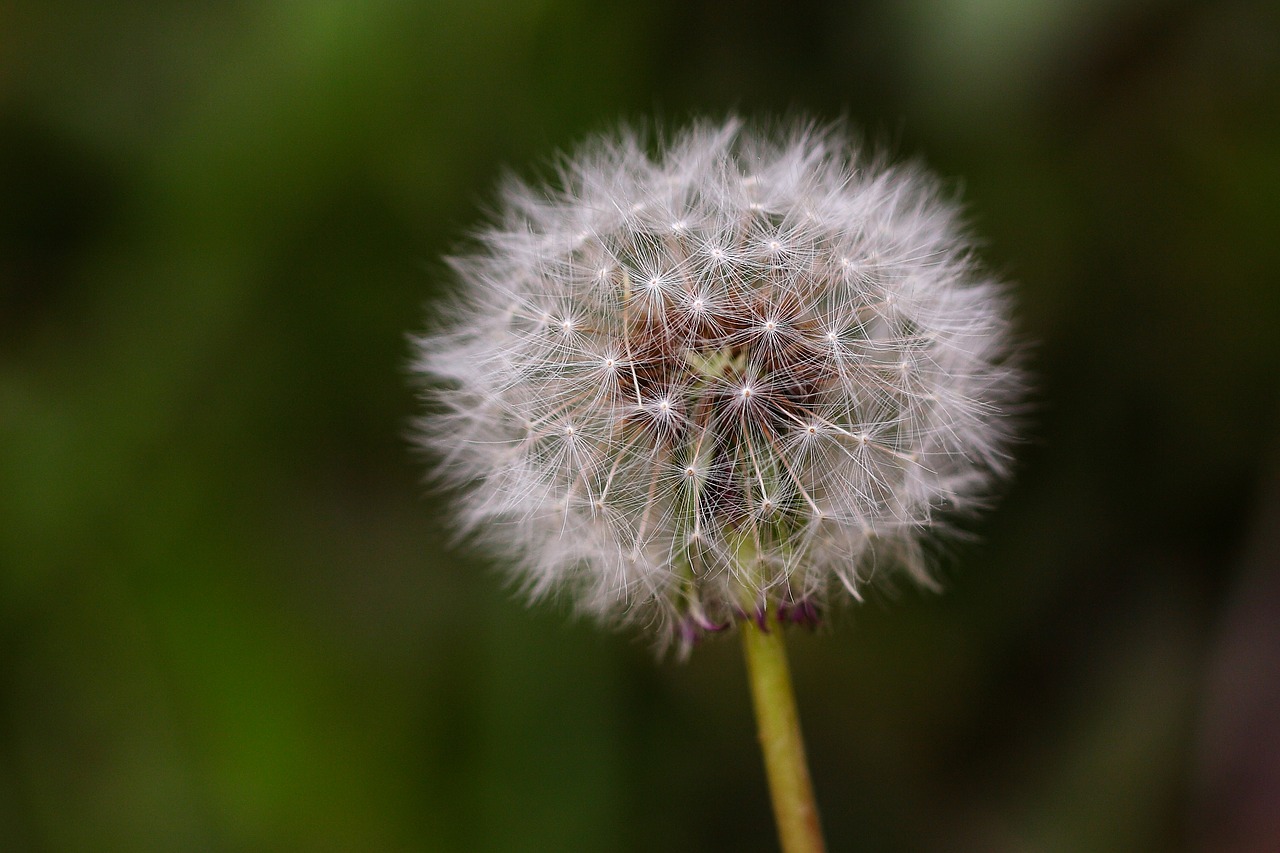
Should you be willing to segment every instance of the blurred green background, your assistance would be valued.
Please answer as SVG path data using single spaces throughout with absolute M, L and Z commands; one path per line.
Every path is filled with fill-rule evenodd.
M 439 260 L 479 218 L 505 165 L 523 171 L 617 120 L 713 113 L 845 115 L 905 156 L 921 155 L 962 190 L 991 266 L 1016 282 L 1021 328 L 1035 344 L 1036 410 L 1015 484 L 946 565 L 947 593 L 883 596 L 790 645 L 824 819 L 833 850 L 1040 851 L 1280 850 L 1280 14 L 1271 2 L 835 2 L 607 4 L 573 0 L 90 3 L 14 0 L 0 5 L 0 851 L 768 851 L 775 843 L 737 643 L 710 642 L 686 664 L 654 660 L 647 643 L 516 602 L 495 568 L 449 546 L 448 515 L 404 437 L 417 405 L 406 381 L 407 335 L 450 284 Z

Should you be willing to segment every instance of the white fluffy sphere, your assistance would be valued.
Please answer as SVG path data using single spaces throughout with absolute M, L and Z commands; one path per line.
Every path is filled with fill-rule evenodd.
M 506 557 L 532 596 L 566 591 L 582 609 L 607 619 L 642 619 L 686 647 L 703 633 L 771 609 L 784 621 L 811 622 L 834 590 L 857 596 L 871 570 L 899 566 L 927 582 L 921 535 L 978 501 L 1004 468 L 1010 411 L 1019 390 L 1004 292 L 977 264 L 955 207 L 927 173 L 862 157 L 837 127 L 756 132 L 732 120 L 694 125 L 650 154 L 639 136 L 628 131 L 590 142 L 560 164 L 558 185 L 550 190 L 513 181 L 505 188 L 497 221 L 483 230 L 473 253 L 451 260 L 462 288 L 441 329 L 417 339 L 415 370 L 427 383 L 430 414 L 421 420 L 420 440 L 439 460 L 438 473 L 459 487 L 458 521 Z

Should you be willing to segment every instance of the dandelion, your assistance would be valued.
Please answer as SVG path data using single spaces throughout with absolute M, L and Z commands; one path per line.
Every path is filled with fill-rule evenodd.
M 480 232 L 474 251 L 451 260 L 462 288 L 439 330 L 418 339 L 415 371 L 428 382 L 431 415 L 420 422 L 421 443 L 440 458 L 439 475 L 460 488 L 459 525 L 505 557 L 532 598 L 562 594 L 605 623 L 638 622 L 685 652 L 706 634 L 743 624 L 753 667 L 764 658 L 750 644 L 772 642 L 781 624 L 814 624 L 834 598 L 860 598 L 871 580 L 899 571 L 929 585 L 924 537 L 980 503 L 1007 467 L 1008 413 L 1019 388 L 1003 288 L 979 267 L 953 201 L 917 166 L 892 166 L 849 145 L 838 126 L 756 131 L 731 120 L 694 125 L 651 154 L 640 135 L 625 131 L 593 141 L 560 162 L 554 190 L 509 181 L 496 221 Z
M 461 524 L 504 552 L 533 596 L 567 592 L 581 609 L 606 620 L 640 620 L 686 648 L 706 633 L 770 610 L 791 621 L 812 621 L 836 592 L 859 598 L 872 573 L 892 565 L 929 584 L 920 538 L 981 500 L 990 481 L 1005 470 L 1006 418 L 1018 376 L 1009 363 L 1008 324 L 1002 288 L 977 268 L 954 207 L 922 171 L 861 158 L 834 130 L 806 127 L 784 134 L 758 136 L 733 121 L 695 126 L 654 158 L 632 134 L 594 142 L 560 165 L 560 187 L 550 192 L 512 182 L 499 221 L 480 234 L 478 251 L 452 261 L 464 288 L 444 331 L 418 339 L 417 372 L 443 386 L 431 392 L 437 413 L 422 422 L 422 441 L 442 458 L 442 475 L 470 487 L 459 510 Z

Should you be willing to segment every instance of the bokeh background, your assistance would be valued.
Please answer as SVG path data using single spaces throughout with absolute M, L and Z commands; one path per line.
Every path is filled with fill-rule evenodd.
M 913 0 L 857 3 L 314 0 L 287 2 L 8 2 L 0 4 L 0 851 L 768 851 L 775 843 L 737 643 L 710 642 L 686 664 L 655 660 L 646 641 L 573 621 L 561 606 L 523 607 L 494 567 L 450 546 L 446 498 L 429 494 L 404 434 L 417 405 L 406 379 L 407 337 L 450 283 L 438 261 L 478 219 L 504 166 L 529 174 L 585 134 L 646 116 L 674 125 L 697 113 L 845 115 L 903 156 L 923 156 L 963 194 L 989 264 L 1017 284 L 1020 327 L 1033 346 L 1037 401 L 1015 484 L 947 562 L 945 595 L 904 590 L 842 613 L 790 645 L 821 807 L 833 851 L 1277 851 L 1280 843 L 1280 14 L 1271 2 Z

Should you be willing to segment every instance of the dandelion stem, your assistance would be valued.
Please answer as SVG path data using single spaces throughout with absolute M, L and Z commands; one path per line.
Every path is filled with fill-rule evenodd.
M 743 620 L 740 625 L 758 729 L 774 811 L 783 853 L 822 853 L 825 848 L 808 768 L 781 628 L 771 613 L 763 627 L 750 619 Z

